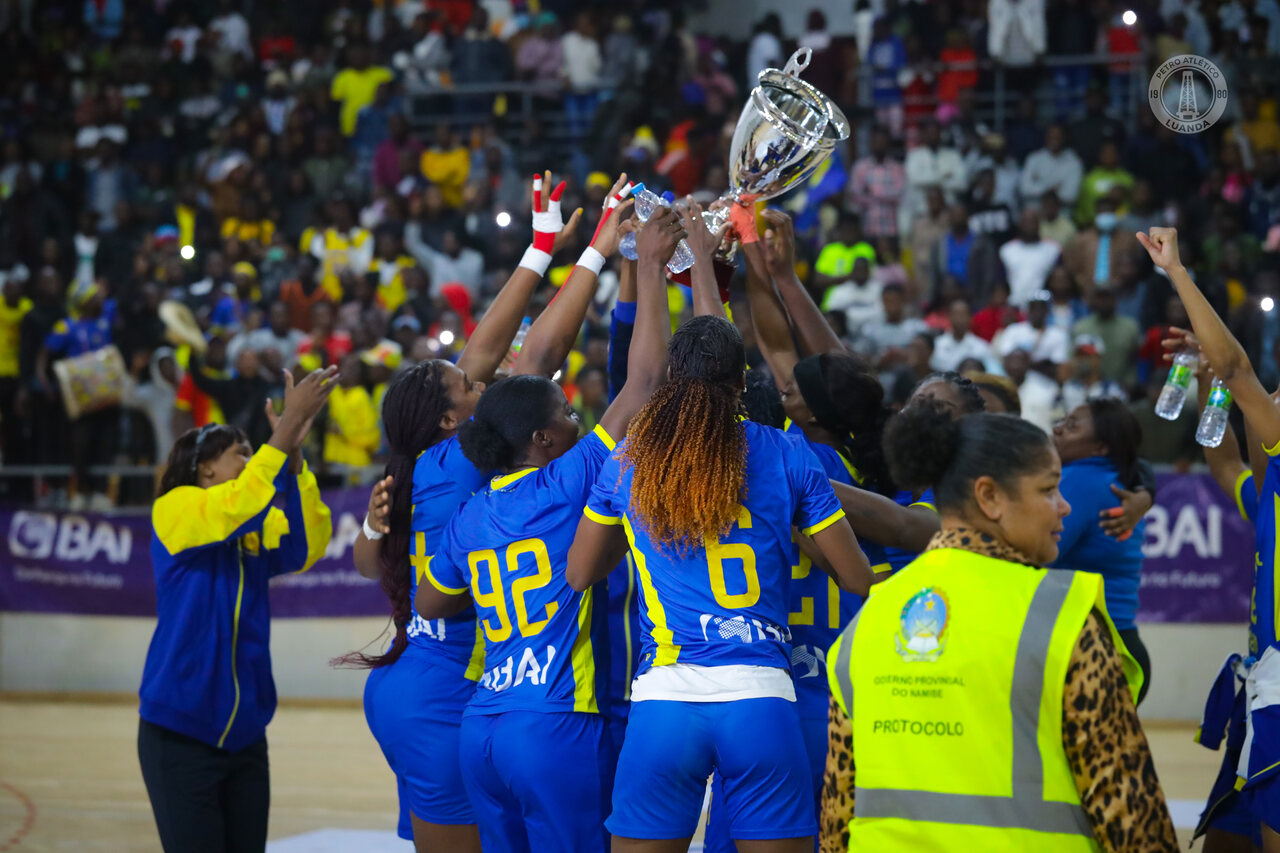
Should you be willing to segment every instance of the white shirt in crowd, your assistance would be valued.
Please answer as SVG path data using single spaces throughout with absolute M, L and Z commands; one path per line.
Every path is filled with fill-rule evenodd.
M 176 43 L 178 48 L 177 56 L 183 64 L 189 64 L 195 57 L 197 43 L 202 35 L 202 31 L 197 26 L 188 26 L 186 27 L 174 27 L 165 35 L 165 44 L 172 46 Z
M 1042 374 L 1035 371 L 1028 371 L 1023 383 L 1018 387 L 1022 418 L 1039 427 L 1047 433 L 1051 433 L 1054 422 L 1063 414 L 1060 401 L 1060 389 L 1058 384 Z
M 1104 379 L 1089 384 L 1073 379 L 1063 384 L 1061 396 L 1063 412 L 1068 412 L 1090 400 L 1104 398 L 1112 398 L 1122 400 L 1128 399 L 1123 388 L 1116 382 Z
M 1048 361 L 1054 364 L 1064 364 L 1070 359 L 1070 337 L 1065 328 L 1046 325 L 1045 329 L 1035 329 L 1027 320 L 1010 325 L 1004 329 L 992 344 L 1001 358 L 1021 348 L 1028 352 L 1033 363 Z
M 747 80 L 754 86 L 759 72 L 769 68 L 781 68 L 783 63 L 782 46 L 778 38 L 771 33 L 763 31 L 756 34 L 749 43 L 746 65 Z
M 909 151 L 904 162 L 904 169 L 907 187 L 906 203 L 899 206 L 899 231 L 903 234 L 909 233 L 912 218 L 927 212 L 925 188 L 931 185 L 939 185 L 950 202 L 967 188 L 967 171 L 961 156 L 955 148 L 942 146 L 935 150 L 922 146 L 917 146 Z
M 571 30 L 562 37 L 562 44 L 564 73 L 572 89 L 579 91 L 592 89 L 599 86 L 602 67 L 602 60 L 599 45 L 596 40 Z
M 904 349 L 919 335 L 928 333 L 929 328 L 923 319 L 916 317 L 905 317 L 896 323 L 890 323 L 882 319 L 866 324 L 862 329 L 855 342 L 855 350 L 875 359 L 889 349 Z
M 855 338 L 867 324 L 880 321 L 883 317 L 882 293 L 883 283 L 873 277 L 860 286 L 850 279 L 830 289 L 824 300 L 824 310 L 841 311 L 845 314 L 848 335 Z
M 987 342 L 970 332 L 958 341 L 951 332 L 946 332 L 934 341 L 934 350 L 930 365 L 936 371 L 955 371 L 966 360 L 972 358 L 986 363 L 990 356 L 990 348 Z
M 209 28 L 219 35 L 219 47 L 225 51 L 240 54 L 247 58 L 252 59 L 253 55 L 248 22 L 240 13 L 234 11 L 213 19 L 209 24 Z
M 1040 197 L 1048 190 L 1053 189 L 1064 206 L 1070 206 L 1075 202 L 1083 175 L 1082 163 L 1074 151 L 1065 147 L 1055 154 L 1045 147 L 1029 154 L 1020 175 L 1020 194 L 1027 204 L 1037 204 Z
M 1000 246 L 999 255 L 1006 272 L 1010 290 L 1009 303 L 1023 309 L 1035 293 L 1043 288 L 1049 274 L 1059 257 L 1060 249 L 1057 243 L 1047 240 L 1038 240 L 1034 242 L 1025 242 L 1018 237 Z

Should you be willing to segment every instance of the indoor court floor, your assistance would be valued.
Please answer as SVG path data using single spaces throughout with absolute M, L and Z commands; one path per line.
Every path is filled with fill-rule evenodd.
M 136 758 L 137 700 L 79 702 L 0 697 L 0 853 L 34 853 L 48 851 L 147 853 L 160 850 Z M 273 796 L 268 853 L 410 853 L 412 846 L 394 837 L 396 806 L 394 781 L 356 703 L 285 703 L 269 728 Z M 1151 724 L 1147 728 L 1158 771 L 1185 846 L 1221 757 L 1193 743 L 1194 726 Z

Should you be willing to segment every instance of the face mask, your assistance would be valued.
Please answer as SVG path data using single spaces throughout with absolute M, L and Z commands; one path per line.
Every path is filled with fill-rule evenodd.
M 1116 227 L 1118 219 L 1117 214 L 1113 212 L 1100 212 L 1095 217 L 1095 224 L 1100 231 L 1111 231 Z
M 286 256 L 286 251 L 284 247 L 271 247 L 266 254 L 267 260 L 275 262 L 283 261 Z

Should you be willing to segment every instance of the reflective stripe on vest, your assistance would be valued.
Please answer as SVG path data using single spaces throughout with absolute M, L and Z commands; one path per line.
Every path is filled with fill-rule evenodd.
M 1038 741 L 1039 712 L 1050 640 L 1076 573 L 1058 569 L 1047 573 L 1035 589 L 1017 644 L 1010 701 L 1012 714 L 1012 797 L 942 793 L 910 790 L 855 788 L 855 805 L 857 817 L 898 819 L 972 825 L 1003 829 L 1018 828 L 1068 834 L 1093 835 L 1083 808 L 1076 804 L 1043 800 L 1043 766 Z M 841 644 L 838 677 L 848 708 L 852 708 L 852 685 L 849 667 L 852 648 L 852 631 L 848 632 L 850 642 Z
M 853 639 L 861 609 L 837 639 L 834 670 L 839 692 L 838 696 L 843 702 L 846 715 L 850 715 L 852 711 L 853 694 L 852 679 L 852 653 Z

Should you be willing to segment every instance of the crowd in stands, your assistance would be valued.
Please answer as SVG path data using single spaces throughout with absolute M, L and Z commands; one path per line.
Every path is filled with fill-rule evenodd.
M 1247 346 L 1265 383 L 1280 382 L 1274 355 L 1280 336 L 1280 127 L 1273 87 L 1280 48 L 1278 0 L 1031 0 L 960 3 L 856 0 L 838 27 L 815 9 L 802 32 L 787 33 L 771 13 L 745 42 L 707 34 L 687 21 L 681 4 L 429 0 L 0 2 L 0 288 L 0 452 L 5 464 L 74 464 L 73 503 L 108 503 L 90 465 L 163 460 L 178 431 L 219 419 L 243 425 L 256 442 L 270 432 L 261 401 L 280 394 L 283 370 L 340 364 L 341 380 L 311 454 L 333 483 L 378 463 L 382 447 L 377 406 L 387 379 L 405 364 L 455 354 L 529 242 L 529 175 L 546 167 L 568 180 L 567 209 L 584 208 L 583 222 L 556 262 L 569 264 L 588 242 L 616 173 L 708 203 L 728 189 L 727 148 L 739 110 L 759 69 L 782 66 L 795 46 L 815 51 L 805 78 L 839 102 L 855 126 L 850 143 L 779 204 L 796 218 L 802 277 L 849 345 L 876 365 L 893 400 L 931 369 L 974 372 L 1018 395 L 1024 416 L 1045 428 L 1079 401 L 1102 395 L 1129 398 L 1143 422 L 1152 461 L 1185 464 L 1196 459 L 1193 412 L 1171 425 L 1151 413 L 1164 372 L 1159 343 L 1166 325 L 1186 323 L 1170 286 L 1132 237 L 1137 229 L 1177 224 L 1184 261 Z M 1129 94 L 1159 61 L 1182 52 L 1208 56 L 1223 70 L 1232 91 L 1226 115 L 1207 133 L 1175 134 Z M 130 378 L 123 406 L 68 419 L 52 364 L 112 345 L 119 349 Z M 598 305 L 561 377 L 589 428 L 605 401 L 610 275 L 604 275 Z M 167 299 L 187 305 L 208 341 L 203 356 L 170 341 L 160 308 Z M 569 269 L 553 266 L 539 300 L 544 305 Z M 1004 102 L 999 126 L 987 107 L 998 75 Z M 673 284 L 672 315 L 688 309 Z M 532 96 L 532 116 L 515 107 Z

